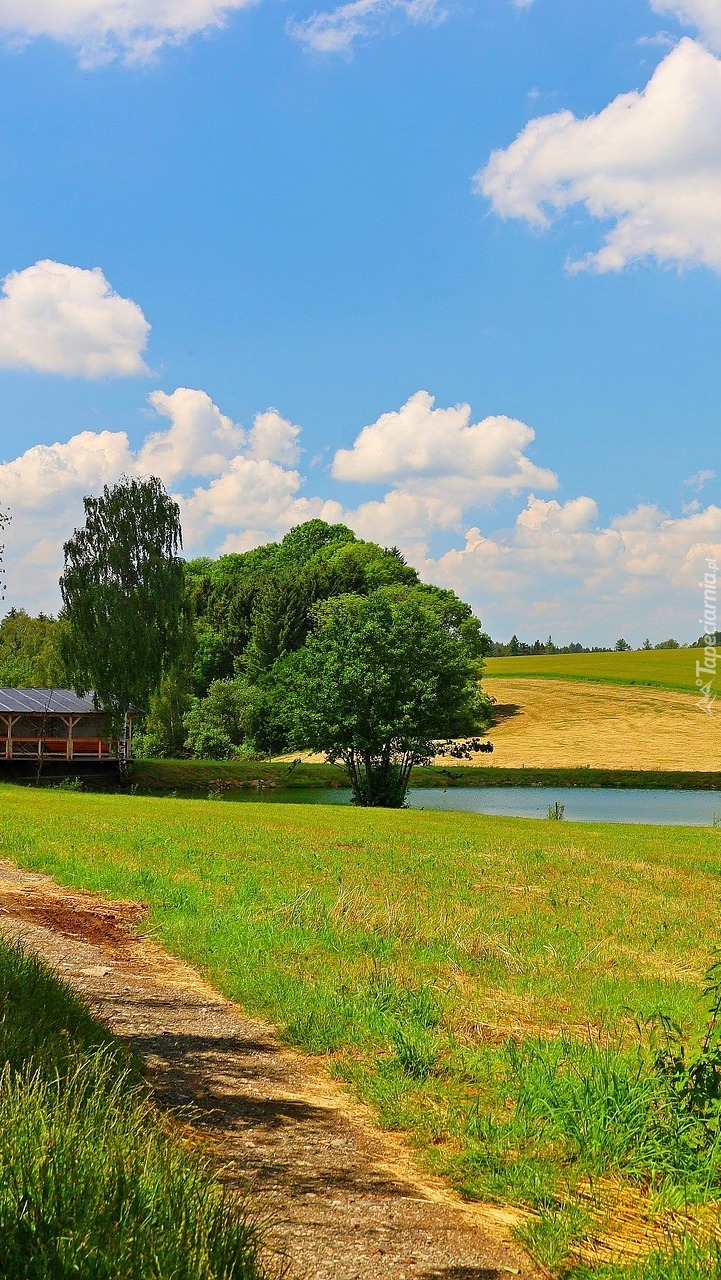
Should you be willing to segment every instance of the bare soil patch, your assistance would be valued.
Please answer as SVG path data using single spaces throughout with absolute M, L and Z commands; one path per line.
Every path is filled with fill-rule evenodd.
M 401 1141 L 377 1129 L 368 1111 L 350 1099 L 313 1061 L 280 1045 L 270 1025 L 251 1018 L 220 996 L 192 967 L 177 961 L 137 930 L 145 912 L 141 903 L 104 902 L 90 894 L 66 891 L 47 877 L 24 872 L 0 861 L 0 928 L 46 958 L 108 1025 L 144 1059 L 158 1104 L 177 1112 L 190 1136 L 213 1154 L 226 1181 L 241 1193 L 253 1192 L 253 1208 L 269 1221 L 269 1244 L 294 1280 L 502 1280 L 510 1275 L 535 1276 L 539 1274 L 509 1238 L 519 1213 L 464 1202 L 441 1182 L 422 1174 Z

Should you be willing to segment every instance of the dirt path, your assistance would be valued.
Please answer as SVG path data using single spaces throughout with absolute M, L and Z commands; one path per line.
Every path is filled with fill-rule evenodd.
M 464 1203 L 439 1182 L 419 1174 L 403 1144 L 374 1127 L 369 1112 L 351 1101 L 311 1060 L 280 1046 L 269 1025 L 249 1018 L 207 984 L 197 972 L 136 933 L 140 912 L 135 904 L 103 902 L 89 894 L 64 890 L 48 877 L 27 873 L 0 859 L 0 928 L 43 956 L 147 1062 L 160 1105 L 193 1108 L 192 1127 L 220 1160 L 226 1179 L 239 1190 L 253 1189 L 255 1211 L 269 1216 L 271 1245 L 289 1260 L 289 1280 L 505 1280 L 510 1275 L 538 1275 L 508 1238 L 515 1215 Z

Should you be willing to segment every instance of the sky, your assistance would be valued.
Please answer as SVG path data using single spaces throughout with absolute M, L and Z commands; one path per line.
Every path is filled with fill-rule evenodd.
M 157 474 L 181 503 L 187 556 L 223 554 L 274 539 L 304 519 L 343 520 L 364 537 L 400 547 L 425 578 L 453 588 L 472 604 L 493 636 L 599 644 L 700 636 L 704 573 L 721 560 L 721 460 L 719 456 L 721 253 L 721 0 L 349 0 L 190 0 L 0 0 L 0 280 L 0 506 L 13 516 L 5 535 L 5 607 L 56 610 L 63 542 L 82 521 L 82 498 L 125 475 Z

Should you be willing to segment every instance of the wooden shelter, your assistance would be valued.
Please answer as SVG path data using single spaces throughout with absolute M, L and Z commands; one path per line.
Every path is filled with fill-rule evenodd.
M 16 689 L 0 688 L 0 763 L 14 761 L 87 761 L 117 763 L 121 757 L 123 744 L 114 728 L 112 714 L 97 706 L 92 692 L 83 698 L 68 689 Z M 125 745 L 125 757 L 130 758 L 133 714 L 127 718 L 127 739 Z

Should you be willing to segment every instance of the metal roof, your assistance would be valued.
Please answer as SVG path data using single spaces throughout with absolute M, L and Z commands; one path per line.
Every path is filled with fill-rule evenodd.
M 96 714 L 103 709 L 96 706 L 92 691 L 84 697 L 79 697 L 72 690 L 60 689 L 24 689 L 0 688 L 0 714 L 29 714 L 33 715 L 53 713 L 60 714 Z

